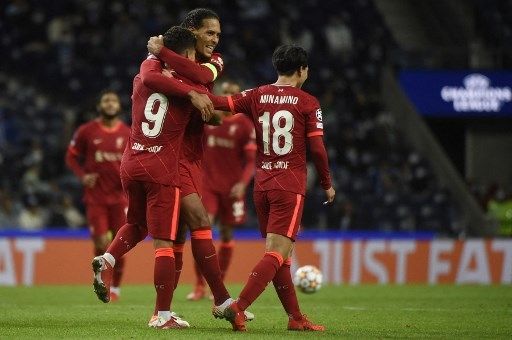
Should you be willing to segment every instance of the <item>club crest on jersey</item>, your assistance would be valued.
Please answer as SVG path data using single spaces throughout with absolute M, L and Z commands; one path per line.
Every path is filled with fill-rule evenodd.
M 322 122 L 323 118 L 322 115 L 322 111 L 320 108 L 316 110 L 316 117 L 319 122 Z
M 118 137 L 116 140 L 116 147 L 117 149 L 121 149 L 123 147 L 124 141 L 124 137 Z

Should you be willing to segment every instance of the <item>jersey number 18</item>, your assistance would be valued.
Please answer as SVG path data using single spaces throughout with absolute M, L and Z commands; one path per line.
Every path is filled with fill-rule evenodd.
M 262 133 L 264 154 L 270 155 L 270 139 L 272 139 L 272 148 L 275 154 L 280 155 L 285 155 L 291 152 L 293 148 L 293 138 L 291 131 L 293 130 L 294 120 L 292 113 L 286 110 L 279 110 L 272 117 L 272 122 L 270 122 L 270 112 L 265 112 L 257 119 L 262 125 Z M 281 147 L 281 138 L 284 139 L 284 143 Z M 282 124 L 283 120 L 285 124 Z M 270 132 L 272 128 L 273 132 Z

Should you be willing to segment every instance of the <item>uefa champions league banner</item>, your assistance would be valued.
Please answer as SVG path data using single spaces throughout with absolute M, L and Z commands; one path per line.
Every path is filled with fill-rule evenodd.
M 471 71 L 402 71 L 399 76 L 400 83 L 404 91 L 419 113 L 428 117 L 445 118 L 492 117 L 512 117 L 512 72 L 498 71 L 487 72 Z
M 325 284 L 365 284 L 369 283 L 388 284 L 512 284 L 512 239 L 473 239 L 462 241 L 447 239 L 387 238 L 341 238 L 337 239 L 309 237 L 297 242 L 292 263 L 292 270 L 305 265 L 314 265 L 322 271 Z M 91 242 L 84 236 L 77 239 L 46 237 L 0 237 L 0 285 L 14 286 L 18 285 L 91 284 L 92 274 L 90 266 L 93 251 Z M 236 241 L 233 261 L 226 278 L 229 283 L 241 283 L 246 281 L 250 270 L 259 259 L 264 250 L 264 242 L 260 239 L 252 238 Z M 128 254 L 124 282 L 130 284 L 152 284 L 153 266 L 154 256 L 151 242 L 143 242 Z M 184 267 L 181 283 L 194 283 L 193 260 L 188 243 L 184 255 Z

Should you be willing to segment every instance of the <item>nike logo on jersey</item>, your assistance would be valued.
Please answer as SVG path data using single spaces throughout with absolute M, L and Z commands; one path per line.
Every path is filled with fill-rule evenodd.
M 102 139 L 98 138 L 96 139 L 94 139 L 93 142 L 94 145 L 98 145 L 98 144 L 102 143 Z
M 205 256 L 205 259 L 207 259 L 211 258 L 216 255 L 215 253 L 209 256 Z

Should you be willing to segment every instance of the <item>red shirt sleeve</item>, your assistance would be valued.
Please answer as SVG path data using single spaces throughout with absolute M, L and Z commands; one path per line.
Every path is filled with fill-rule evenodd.
M 209 93 L 207 94 L 214 105 L 215 109 L 225 111 L 230 111 L 232 114 L 241 113 L 251 116 L 251 109 L 252 97 L 254 93 L 254 90 L 246 90 L 241 93 L 230 96 L 216 96 Z
M 308 144 L 313 162 L 318 173 L 320 179 L 320 183 L 323 189 L 326 190 L 332 186 L 330 173 L 327 154 L 323 141 L 323 137 L 319 135 L 308 138 Z
M 233 96 L 228 97 L 228 101 L 230 105 L 230 110 L 234 113 L 243 113 L 249 116 L 253 115 L 252 114 L 252 100 L 254 95 L 256 91 L 253 89 L 249 89 L 251 90 L 246 90 L 240 93 Z
M 189 92 L 193 90 L 197 91 L 197 89 L 178 80 L 178 79 L 165 76 L 162 73 L 163 68 L 159 60 L 150 57 L 141 64 L 140 75 L 142 81 L 144 85 L 153 90 L 168 96 L 187 97 Z
M 322 136 L 323 134 L 322 109 L 321 111 L 320 105 L 316 97 L 312 102 L 309 109 L 306 113 L 306 137 Z
M 65 158 L 66 164 L 73 172 L 77 177 L 81 178 L 85 175 L 85 171 L 81 164 L 82 160 L 86 150 L 86 139 L 84 136 L 85 133 L 83 128 L 81 126 L 75 133 L 68 147 Z
M 247 122 L 245 125 L 244 138 L 245 136 L 244 144 L 244 148 L 245 164 L 242 175 L 241 181 L 247 185 L 251 180 L 254 175 L 255 171 L 255 166 L 257 146 L 255 139 L 256 137 L 255 130 L 251 122 Z
M 170 66 L 174 71 L 195 83 L 206 84 L 213 82 L 222 73 L 223 67 L 222 59 L 219 54 L 214 54 L 210 62 L 208 63 L 199 64 L 188 59 L 165 47 L 163 47 L 157 57 Z

